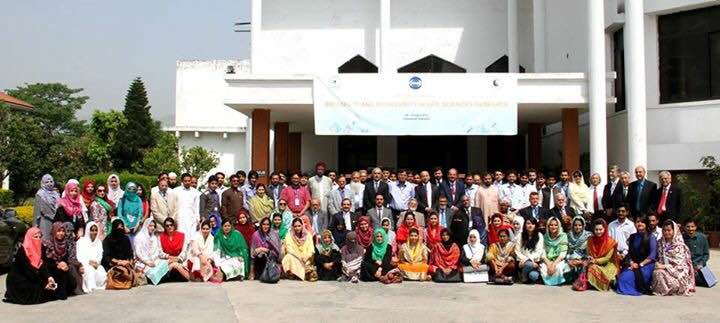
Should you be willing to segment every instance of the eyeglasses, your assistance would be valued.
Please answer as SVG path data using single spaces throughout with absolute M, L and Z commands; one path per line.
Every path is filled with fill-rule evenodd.
M 287 203 L 279 203 L 279 205 L 287 205 Z
M 103 193 L 106 191 L 104 189 L 100 189 L 95 192 L 99 193 Z

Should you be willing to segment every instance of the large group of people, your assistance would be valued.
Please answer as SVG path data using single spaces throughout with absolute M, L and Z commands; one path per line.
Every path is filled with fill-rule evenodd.
M 35 201 L 33 227 L 27 231 L 7 278 L 5 301 L 20 304 L 36 304 L 105 289 L 126 289 L 145 284 L 182 281 L 219 283 L 230 280 L 256 280 L 273 284 L 280 279 L 395 283 L 406 281 L 431 281 L 441 283 L 466 283 L 571 285 L 574 290 L 612 290 L 625 295 L 690 295 L 704 283 L 702 272 L 709 258 L 708 241 L 691 218 L 682 226 L 674 221 L 682 214 L 680 189 L 673 185 L 670 172 L 659 172 L 660 186 L 648 180 L 644 167 L 637 166 L 633 183 L 628 172 L 611 166 L 605 186 L 600 174 L 591 174 L 586 184 L 582 172 L 562 170 L 558 175 L 532 170 L 517 172 L 513 170 L 463 174 L 452 168 L 416 171 L 383 169 L 359 170 L 345 176 L 326 169 L 326 164 L 318 162 L 312 174 L 273 172 L 263 185 L 254 171 L 231 174 L 215 173 L 203 182 L 189 174 L 161 173 L 150 190 L 134 182 L 123 183 L 117 175 L 111 175 L 105 183 L 69 180 L 61 189 L 49 174 L 42 177 Z

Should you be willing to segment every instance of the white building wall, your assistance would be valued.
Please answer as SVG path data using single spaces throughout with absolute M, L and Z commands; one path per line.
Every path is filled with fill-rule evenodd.
M 216 172 L 221 171 L 228 175 L 239 170 L 249 171 L 250 167 L 246 153 L 246 148 L 245 133 L 228 133 L 227 138 L 223 138 L 223 133 L 212 133 L 208 132 L 199 134 L 199 137 L 195 137 L 193 132 L 181 133 L 179 140 L 179 147 L 189 148 L 195 146 L 200 146 L 218 153 L 220 161 L 217 167 L 208 172 L 208 175 Z

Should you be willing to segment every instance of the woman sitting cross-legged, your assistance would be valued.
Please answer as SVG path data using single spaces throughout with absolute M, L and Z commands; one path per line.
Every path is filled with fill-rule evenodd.
M 122 219 L 117 218 L 111 222 L 111 228 L 110 232 L 103 241 L 103 257 L 101 263 L 108 273 L 108 277 L 106 283 L 106 289 L 129 289 L 135 284 L 134 279 L 134 266 L 133 261 L 134 257 L 133 250 Z
M 241 279 L 248 277 L 250 265 L 249 253 L 249 249 L 242 234 L 233 228 L 230 217 L 222 220 L 222 226 L 221 230 L 214 238 L 214 245 L 215 255 L 213 260 L 215 264 L 221 271 L 225 280 L 230 280 L 238 277 Z
M 291 223 L 292 228 L 285 238 L 285 254 L 282 260 L 282 267 L 288 278 L 299 279 L 305 281 L 316 281 L 318 279 L 314 261 L 315 249 L 313 245 L 313 237 L 309 235 L 304 226 L 301 218 L 294 218 Z
M 349 281 L 353 283 L 358 283 L 365 250 L 358 240 L 357 233 L 353 231 L 350 232 L 345 235 L 345 244 L 341 249 L 341 253 L 342 275 L 339 280 Z
M 662 231 L 662 238 L 658 251 L 658 260 L 653 275 L 652 289 L 655 295 L 667 296 L 674 295 L 691 296 L 695 291 L 695 276 L 689 249 L 685 243 L 679 225 L 669 220 L 663 222 Z
M 593 236 L 588 240 L 587 247 L 587 253 L 588 257 L 586 261 L 585 260 L 588 283 L 599 291 L 608 291 L 610 287 L 615 281 L 619 266 L 619 260 L 617 254 L 617 242 L 610 237 L 605 220 L 601 219 L 596 219 L 593 223 Z
M 164 277 L 171 281 L 188 281 L 190 277 L 189 271 L 185 265 L 187 258 L 187 251 L 189 243 L 182 232 L 177 231 L 177 226 L 175 220 L 172 218 L 166 218 L 164 221 L 164 230 L 160 235 L 159 239 L 162 250 L 167 256 L 168 265 L 170 270 L 169 276 Z
M 467 243 L 463 247 L 461 259 L 461 262 L 463 266 L 463 281 L 466 283 L 489 282 L 488 266 L 484 263 L 485 253 L 485 247 L 480 240 L 480 233 L 474 229 L 470 231 L 467 239 Z
M 361 269 L 361 280 L 369 282 L 379 281 L 385 284 L 399 283 L 402 282 L 402 277 L 399 271 L 392 266 L 392 248 L 389 243 L 385 230 L 380 228 L 375 229 L 371 245 L 365 251 Z
M 163 252 L 156 232 L 156 224 L 153 218 L 149 218 L 144 221 L 138 233 L 136 234 L 133 245 L 135 253 L 135 270 L 143 273 L 152 284 L 157 285 L 165 275 L 169 272 L 168 255 Z M 172 266 L 178 266 L 179 264 L 173 262 Z
M 653 235 L 648 230 L 648 220 L 646 216 L 641 214 L 636 217 L 635 224 L 637 232 L 632 234 L 628 240 L 628 254 L 623 262 L 623 269 L 619 275 L 616 289 L 619 294 L 635 296 L 639 296 L 645 294 L 651 294 L 650 286 L 651 286 L 652 273 L 654 269 L 657 252 L 657 241 Z
M 486 261 L 489 266 L 490 278 L 494 283 L 508 285 L 513 283 L 513 278 L 516 272 L 515 243 L 516 242 L 510 241 L 510 229 L 501 229 L 498 233 L 498 242 L 491 244 L 488 249 L 486 257 Z
M 527 218 L 525 221 L 521 238 L 519 243 L 515 245 L 515 253 L 520 272 L 520 278 L 521 282 L 531 284 L 538 282 L 540 278 L 540 265 L 545 257 L 544 240 L 538 229 L 537 222 L 534 218 Z
M 429 257 L 429 250 L 421 240 L 420 230 L 416 226 L 411 226 L 406 242 L 400 246 L 398 253 L 399 263 L 398 267 L 404 279 L 416 281 L 421 281 L 430 280 L 430 278 L 427 274 L 429 267 L 428 263 Z M 410 213 L 405 216 L 406 223 L 409 221 L 414 222 L 414 215 Z M 403 227 L 398 230 L 398 235 L 399 235 Z M 403 223 L 403 226 L 407 225 Z
M 222 280 L 221 274 L 217 268 L 214 265 L 213 259 L 215 255 L 214 248 L 214 238 L 211 232 L 211 225 L 209 220 L 204 220 L 200 226 L 200 231 L 194 234 L 193 238 L 191 239 L 188 254 L 187 268 L 189 269 L 193 280 L 207 282 L 215 275 L 216 276 L 213 282 Z
M 564 259 L 567 255 L 568 245 L 567 236 L 563 231 L 561 223 L 559 219 L 555 217 L 551 217 L 546 224 L 547 228 L 547 232 L 543 237 L 545 253 L 540 267 L 540 271 L 543 282 L 547 285 L 554 286 L 563 284 L 565 280 L 564 274 L 570 269 Z
M 566 278 L 566 281 L 572 282 L 576 281 L 585 268 L 585 262 L 588 258 L 587 253 L 587 247 L 588 239 L 592 236 L 589 231 L 585 230 L 586 222 L 583 216 L 575 216 L 572 221 L 572 230 L 567 234 L 568 246 L 568 251 L 566 257 L 566 262 L 570 270 L 565 274 Z
M 256 279 L 261 276 L 269 262 L 279 267 L 279 261 L 282 257 L 282 247 L 277 231 L 271 229 L 271 222 L 270 218 L 266 217 L 259 221 L 259 228 L 253 235 L 251 242 L 251 255 L 252 259 L 251 272 L 251 277 Z
M 332 234 L 330 230 L 324 229 L 321 234 L 318 242 L 316 246 L 317 251 L 315 257 L 318 279 L 324 281 L 332 281 L 337 280 L 340 276 L 342 267 L 340 250 L 334 242 Z
M 32 227 L 26 231 L 22 245 L 18 250 L 14 260 L 6 277 L 6 290 L 3 302 L 19 304 L 38 304 L 54 300 L 58 298 L 56 294 L 58 286 L 54 278 L 50 274 L 47 267 L 47 263 L 42 260 L 42 233 L 40 229 L 36 227 Z
M 452 240 L 450 232 L 447 228 L 443 228 L 440 235 L 441 239 L 440 243 L 435 244 L 432 250 L 429 272 L 432 276 L 432 280 L 435 282 L 448 283 L 456 283 L 462 281 L 459 264 L 460 252 L 460 248 Z
M 103 253 L 102 242 L 99 236 L 102 226 L 92 221 L 87 223 L 84 236 L 77 241 L 77 260 L 82 264 L 84 271 L 82 288 L 85 293 L 89 293 L 95 290 L 104 289 L 107 274 L 101 263 Z
M 65 299 L 69 296 L 78 295 L 76 288 L 80 287 L 79 294 L 82 294 L 82 274 L 84 270 L 76 258 L 75 239 L 68 239 L 66 235 L 72 234 L 72 225 L 68 222 L 67 228 L 63 222 L 54 222 L 51 228 L 51 236 L 44 239 L 42 243 L 43 247 L 43 262 L 47 263 L 49 273 L 55 280 L 57 284 L 56 295 L 59 299 Z M 80 281 L 80 286 L 77 285 Z

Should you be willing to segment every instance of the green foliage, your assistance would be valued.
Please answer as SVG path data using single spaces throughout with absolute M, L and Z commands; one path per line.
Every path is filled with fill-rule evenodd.
M 161 131 L 159 123 L 153 120 L 150 111 L 150 106 L 147 97 L 147 92 L 140 77 L 133 80 L 127 93 L 125 106 L 123 113 L 126 120 L 126 125 L 121 131 L 117 132 L 117 137 L 112 147 L 111 156 L 115 162 L 115 168 L 126 170 L 131 169 L 133 162 L 143 160 L 143 156 L 146 150 L 154 147 L 156 143 L 156 139 Z
M 68 133 L 77 135 L 83 131 L 83 122 L 76 120 L 75 113 L 80 110 L 90 97 L 77 95 L 84 90 L 80 88 L 73 89 L 63 84 L 57 83 L 36 83 L 18 87 L 15 89 L 9 89 L 5 92 L 12 96 L 25 101 L 33 105 L 32 114 L 37 117 L 37 121 L 39 125 L 44 131 L 47 136 L 54 137 L 56 132 L 63 133 Z
M 716 231 L 720 230 L 720 164 L 718 164 L 716 158 L 711 156 L 702 157 L 700 162 L 707 170 L 706 174 L 709 184 L 703 191 L 697 189 L 690 181 L 687 176 L 681 175 L 677 177 L 677 181 L 683 192 L 682 208 L 686 211 L 681 216 L 681 221 L 691 218 L 695 220 L 702 231 Z
M 219 158 L 217 153 L 213 151 L 209 151 L 199 146 L 195 146 L 188 149 L 183 148 L 181 154 L 181 166 L 182 170 L 195 176 L 199 179 L 199 182 L 204 182 L 204 177 L 207 172 L 217 166 L 219 162 Z
M 157 181 L 156 176 L 151 176 L 139 174 L 124 172 L 114 173 L 118 175 L 120 179 L 121 187 L 124 191 L 125 186 L 128 182 L 132 182 L 143 185 L 145 189 L 145 196 L 147 197 L 150 191 L 151 187 L 155 186 Z M 106 185 L 108 177 L 113 173 L 99 173 L 101 174 L 96 174 L 84 176 L 79 180 L 82 184 L 87 178 L 93 180 L 97 184 L 102 184 Z
M 161 172 L 176 172 L 181 169 L 179 156 L 178 155 L 178 140 L 173 134 L 162 132 L 159 136 L 156 146 L 148 150 L 145 154 L 142 161 L 138 161 L 133 164 L 133 169 L 137 172 L 145 174 L 158 174 Z
M 103 111 L 96 110 L 93 113 L 89 128 L 89 143 L 87 146 L 87 155 L 88 161 L 97 167 L 97 171 L 109 171 L 114 167 L 111 152 L 117 141 L 118 135 L 121 131 L 125 129 L 127 125 L 127 121 L 123 113 L 117 110 Z
M 34 207 L 31 205 L 26 205 L 22 206 L 18 206 L 13 208 L 15 210 L 17 218 L 24 223 L 29 226 L 32 226 L 33 222 L 33 215 Z
M 14 192 L 11 190 L 0 189 L 0 207 L 6 207 L 14 204 Z

